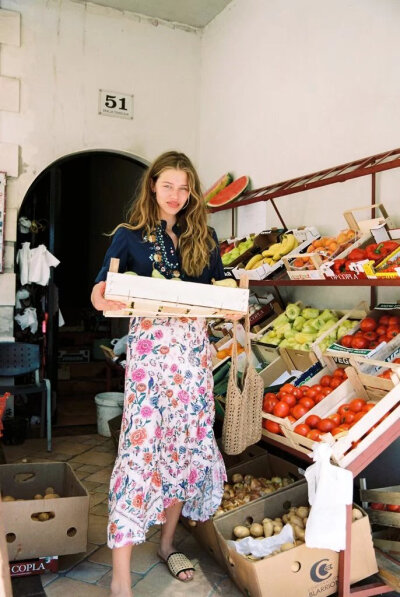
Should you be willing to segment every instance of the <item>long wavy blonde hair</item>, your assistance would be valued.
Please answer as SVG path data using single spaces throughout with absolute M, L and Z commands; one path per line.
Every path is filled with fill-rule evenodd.
M 164 153 L 158 157 L 143 175 L 138 196 L 134 199 L 128 215 L 128 222 L 118 225 L 113 232 L 122 227 L 134 230 L 143 229 L 143 234 L 151 234 L 160 223 L 159 210 L 155 195 L 152 189 L 155 183 L 162 172 L 168 169 L 182 170 L 187 174 L 189 193 L 188 203 L 177 215 L 177 223 L 180 227 L 180 234 L 178 243 L 183 271 L 190 277 L 198 277 L 209 263 L 211 250 L 216 246 L 207 222 L 207 214 L 198 175 L 191 161 L 185 154 L 174 151 Z

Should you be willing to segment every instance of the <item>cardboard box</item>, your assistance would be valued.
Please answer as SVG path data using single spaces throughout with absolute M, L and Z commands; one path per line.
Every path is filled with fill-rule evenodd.
M 238 266 L 233 268 L 232 272 L 235 278 L 239 280 L 242 275 L 247 275 L 249 280 L 262 280 L 270 276 L 284 266 L 282 258 L 273 265 L 264 264 L 257 268 L 250 270 L 246 270 Z M 292 233 L 298 241 L 298 246 L 289 253 L 288 256 L 295 253 L 300 253 L 306 250 L 309 245 L 316 239 L 320 237 L 319 231 L 314 227 L 302 227 L 288 230 L 283 234 L 288 234 Z M 271 242 L 266 240 L 268 237 L 267 235 L 269 231 L 262 233 L 256 237 L 254 247 L 258 246 L 260 252 L 268 247 L 276 241 Z M 255 254 L 256 250 L 252 253 Z
M 303 476 L 299 471 L 298 467 L 283 459 L 269 454 L 263 449 L 264 454 L 251 457 L 250 456 L 255 446 L 246 450 L 243 455 L 249 459 L 232 467 L 227 468 L 227 476 L 229 481 L 234 473 L 249 474 L 259 477 L 271 478 L 273 476 L 286 476 L 289 474 L 298 480 L 294 484 L 279 490 L 271 495 L 281 494 L 287 490 L 288 488 L 303 482 Z M 224 568 L 226 567 L 226 562 L 221 552 L 213 523 L 214 518 L 204 522 L 193 522 L 183 518 L 182 521 L 185 527 L 190 530 L 192 534 L 205 550 L 209 552 L 220 565 Z M 218 519 L 226 516 L 231 513 L 229 512 L 218 517 Z M 245 508 L 247 506 L 239 506 L 235 511 Z M 260 498 L 252 503 L 265 499 Z
M 89 508 L 89 495 L 68 464 L 55 462 L 49 463 L 5 464 L 0 467 L 0 488 L 3 496 L 10 495 L 23 501 L 3 502 L 2 504 L 9 559 L 11 561 L 16 561 L 52 555 L 60 555 L 86 552 Z M 43 495 L 47 487 L 53 487 L 61 498 L 34 500 L 34 495 L 39 494 Z M 44 522 L 32 520 L 31 516 L 42 512 L 52 512 L 54 517 Z
M 227 563 L 227 568 L 233 580 L 243 593 L 249 597 L 326 597 L 336 592 L 338 587 L 339 553 L 325 549 L 312 549 L 303 544 L 286 552 L 256 561 L 249 560 L 241 555 L 232 547 L 228 546 L 227 541 L 232 539 L 232 529 L 239 524 L 244 524 L 249 518 L 259 522 L 265 517 L 276 518 L 284 513 L 283 503 L 293 506 L 308 505 L 308 485 L 304 482 L 288 489 L 284 494 L 274 494 L 260 501 L 251 503 L 239 511 L 233 511 L 226 516 L 215 519 L 214 523 L 220 548 Z M 368 516 L 364 517 L 352 523 L 350 583 L 359 581 L 377 572 L 377 568 Z
M 208 317 L 212 318 L 223 317 L 227 310 L 245 314 L 247 312 L 249 297 L 249 290 L 244 288 L 233 288 L 209 284 L 200 284 L 192 282 L 167 280 L 141 276 L 136 276 L 108 271 L 105 292 L 106 299 L 119 301 L 126 304 L 126 308 L 120 311 L 107 311 L 103 313 L 107 317 L 129 317 L 133 316 L 164 317 Z M 110 267 L 119 267 L 113 263 Z

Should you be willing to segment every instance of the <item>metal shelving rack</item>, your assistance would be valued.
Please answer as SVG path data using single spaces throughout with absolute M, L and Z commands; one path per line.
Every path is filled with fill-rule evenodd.
M 241 199 L 231 204 L 209 209 L 210 213 L 227 210 L 231 210 L 232 216 L 232 235 L 235 235 L 235 213 L 237 208 L 255 203 L 270 201 L 283 227 L 287 227 L 284 220 L 275 203 L 277 198 L 369 175 L 371 176 L 371 205 L 376 204 L 376 173 L 400 167 L 400 149 L 395 149 L 390 151 L 365 158 L 278 183 L 270 185 L 244 193 Z M 350 597 L 354 594 L 358 597 L 366 597 L 383 594 L 392 591 L 392 588 L 379 581 L 351 588 L 350 581 L 351 514 L 352 506 L 347 506 L 347 517 L 346 549 L 339 554 L 339 580 L 338 593 L 339 597 Z M 400 280 L 374 280 L 370 279 L 352 280 L 291 280 L 284 272 L 274 279 L 258 280 L 249 281 L 251 286 L 267 286 L 274 287 L 278 292 L 279 286 L 362 286 L 371 288 L 371 304 L 376 303 L 376 288 L 387 286 L 400 286 Z M 400 437 L 400 420 L 389 428 L 348 467 L 354 477 L 367 467 L 370 463 L 394 441 Z M 265 441 L 293 455 L 302 460 L 311 461 L 305 454 L 271 439 L 263 437 Z M 371 207 L 371 218 L 375 218 L 375 210 Z

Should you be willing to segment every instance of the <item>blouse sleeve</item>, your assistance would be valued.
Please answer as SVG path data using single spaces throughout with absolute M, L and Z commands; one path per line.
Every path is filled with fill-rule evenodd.
M 221 280 L 225 278 L 224 268 L 223 266 L 219 249 L 219 242 L 215 230 L 212 230 L 212 235 L 216 245 L 212 251 L 210 261 L 210 283 L 213 278 L 216 280 Z
M 101 268 L 95 280 L 95 283 L 106 280 L 108 270 L 111 258 L 117 258 L 120 260 L 119 267 L 119 272 L 125 272 L 127 268 L 128 253 L 128 249 L 126 229 L 122 228 L 119 228 L 114 235 L 110 246 L 107 251 Z

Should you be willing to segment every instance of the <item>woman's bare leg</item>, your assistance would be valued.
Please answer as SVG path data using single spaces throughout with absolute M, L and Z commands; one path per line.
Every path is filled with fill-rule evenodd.
M 173 542 L 176 528 L 183 505 L 183 502 L 178 502 L 165 510 L 166 516 L 166 521 L 161 528 L 161 538 L 159 552 L 159 554 L 165 561 L 171 552 L 177 551 Z M 190 580 L 193 576 L 193 570 L 179 573 L 179 578 L 182 580 Z
M 113 571 L 110 597 L 132 597 L 133 593 L 131 587 L 130 563 L 133 545 L 128 545 L 126 546 L 112 549 L 112 555 Z

